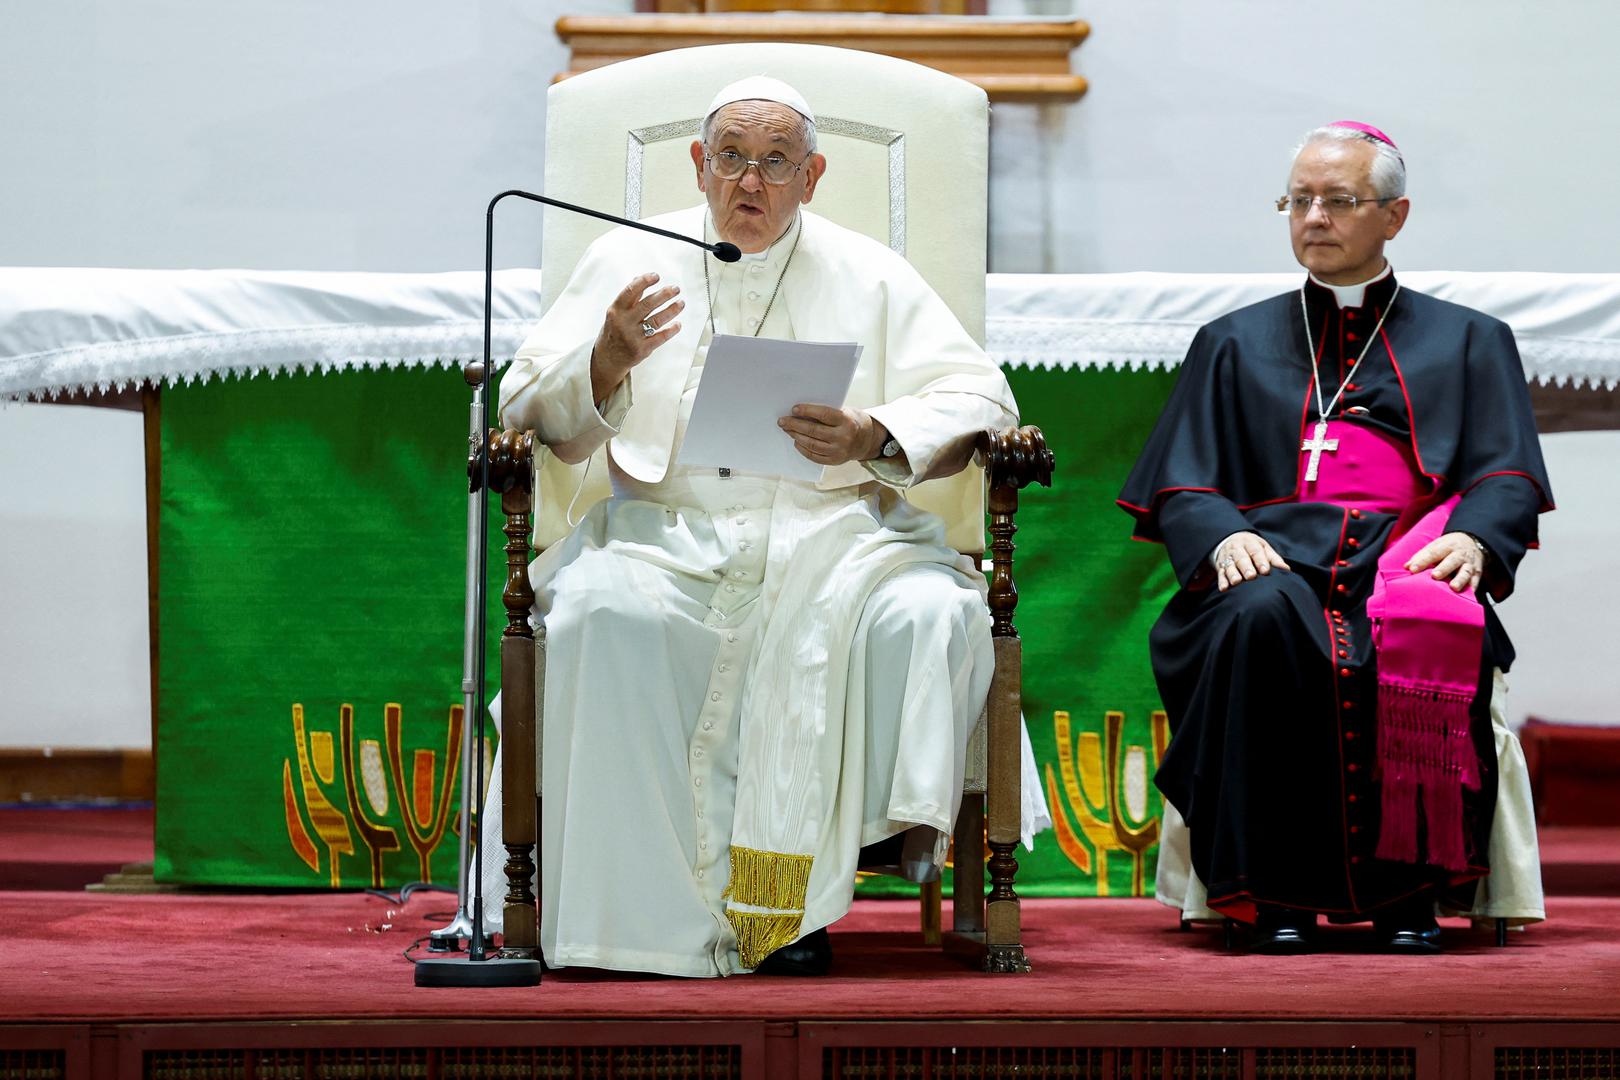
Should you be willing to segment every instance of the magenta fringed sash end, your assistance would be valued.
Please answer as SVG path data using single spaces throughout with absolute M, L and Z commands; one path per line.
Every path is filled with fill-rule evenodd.
M 1472 692 L 1464 694 L 1410 688 L 1381 681 L 1378 690 L 1379 776 L 1382 790 L 1378 858 L 1411 863 L 1420 861 L 1418 825 L 1421 798 L 1428 862 L 1455 872 L 1467 869 L 1462 803 L 1462 789 L 1478 790 L 1480 771 L 1469 733 Z
M 1426 571 L 1413 574 L 1404 569 L 1407 560 L 1442 531 L 1456 501 L 1455 497 L 1430 512 L 1383 553 L 1368 612 L 1372 622 L 1379 677 L 1377 774 L 1382 787 L 1378 858 L 1411 863 L 1423 862 L 1459 872 L 1468 866 L 1462 792 L 1480 787 L 1480 765 L 1470 737 L 1470 710 L 1476 696 L 1484 628 L 1484 609 L 1472 595 L 1457 593 Z M 1419 843 L 1420 802 L 1424 844 Z

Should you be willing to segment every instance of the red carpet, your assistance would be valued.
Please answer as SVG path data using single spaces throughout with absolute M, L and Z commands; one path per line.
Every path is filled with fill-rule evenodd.
M 153 819 L 151 807 L 68 808 L 44 805 L 0 807 L 0 892 L 19 890 L 80 890 L 129 863 L 153 861 Z
M 1275 959 L 1222 950 L 1215 930 L 1178 931 L 1173 913 L 1149 900 L 1026 900 L 1025 937 L 1033 974 L 986 976 L 920 944 L 914 903 L 865 900 L 834 929 L 835 967 L 827 978 L 690 980 L 571 971 L 549 974 L 541 987 L 516 990 L 416 990 L 404 948 L 448 920 L 448 894 L 418 894 L 401 911 L 384 899 L 358 893 L 130 895 L 82 892 L 82 882 L 150 854 L 150 811 L 0 810 L 0 918 L 13 941 L 0 985 L 0 1075 L 79 1080 L 352 1076 L 372 1080 L 411 1076 L 616 1077 L 640 1076 L 790 1080 L 1038 1075 L 1109 1080 L 1398 1077 L 1407 1080 L 1499 1080 L 1620 1077 L 1620 886 L 1620 830 L 1545 830 L 1542 850 L 1550 886 L 1549 919 L 1496 948 L 1489 933 L 1450 923 L 1446 954 L 1421 960 L 1366 953 L 1367 928 L 1324 929 L 1325 953 Z
M 569 971 L 548 975 L 541 989 L 471 991 L 417 990 L 402 948 L 444 920 L 423 921 L 423 913 L 445 907 L 444 896 L 418 896 L 401 912 L 366 894 L 251 896 L 108 896 L 38 892 L 0 895 L 0 924 L 13 929 L 3 1019 L 17 1021 L 470 1017 L 573 1017 L 850 1019 L 972 1017 L 1127 1019 L 1540 1019 L 1620 1021 L 1620 899 L 1557 898 L 1549 919 L 1498 950 L 1484 932 L 1457 931 L 1445 956 L 1426 959 L 1327 953 L 1301 958 L 1268 958 L 1221 951 L 1214 931 L 1178 932 L 1172 913 L 1147 900 L 1049 900 L 1026 902 L 1026 941 L 1035 972 L 1022 978 L 972 972 L 920 944 L 910 903 L 865 900 L 834 930 L 835 970 L 829 978 L 791 981 L 793 993 L 760 993 L 761 977 L 694 981 Z M 1352 928 L 1328 935 L 1347 944 L 1363 937 Z
M 1542 838 L 1550 891 L 1597 893 L 1551 897 L 1549 922 L 1512 935 L 1507 949 L 1494 948 L 1489 934 L 1453 922 L 1446 955 L 1427 960 L 1367 954 L 1365 928 L 1323 929 L 1332 950 L 1304 958 L 1268 958 L 1221 951 L 1215 930 L 1177 931 L 1173 913 L 1148 900 L 1026 900 L 1025 942 L 1036 971 L 1028 978 L 985 976 L 921 945 L 912 902 L 864 901 L 834 929 L 835 969 L 826 979 L 793 982 L 793 994 L 760 994 L 760 977 L 694 981 L 573 971 L 556 972 L 539 990 L 465 992 L 415 989 L 403 948 L 448 920 L 448 894 L 417 894 L 402 911 L 369 894 L 106 895 L 82 892 L 82 885 L 127 862 L 151 857 L 151 810 L 47 809 L 0 809 L 0 924 L 11 928 L 13 943 L 0 1020 L 158 1020 L 518 1016 L 555 1017 L 923 1019 L 953 1016 L 1118 1019 L 1620 1019 L 1620 887 L 1620 830 L 1547 829 Z

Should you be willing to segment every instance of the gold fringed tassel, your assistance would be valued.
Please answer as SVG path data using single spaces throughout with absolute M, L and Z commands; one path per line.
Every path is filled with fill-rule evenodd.
M 730 850 L 730 880 L 723 896 L 737 903 L 755 907 L 782 910 L 800 910 L 804 908 L 813 856 L 772 852 L 734 846 Z
M 768 913 L 732 910 L 728 909 L 726 914 L 737 936 L 739 961 L 743 968 L 754 969 L 769 954 L 797 940 L 802 921 L 802 912 L 786 913 Z
M 770 953 L 797 940 L 801 928 L 813 856 L 773 852 L 734 846 L 730 850 L 730 879 L 724 895 L 731 902 L 726 913 L 738 939 L 739 961 L 744 968 L 753 969 Z M 738 905 L 765 910 L 737 910 Z

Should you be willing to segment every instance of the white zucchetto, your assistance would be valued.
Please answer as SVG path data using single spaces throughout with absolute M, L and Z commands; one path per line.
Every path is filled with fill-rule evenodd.
M 815 119 L 810 107 L 801 94 L 783 81 L 765 75 L 754 75 L 734 82 L 721 89 L 711 102 L 705 113 L 706 119 L 726 105 L 746 100 L 764 100 L 779 103 L 787 106 L 814 123 Z

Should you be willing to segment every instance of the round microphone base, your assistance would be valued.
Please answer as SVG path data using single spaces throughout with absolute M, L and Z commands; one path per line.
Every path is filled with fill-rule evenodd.
M 537 986 L 541 984 L 542 964 L 538 959 L 511 959 L 496 956 L 481 960 L 472 960 L 463 956 L 426 958 L 415 963 L 415 986 L 420 987 L 516 987 Z

